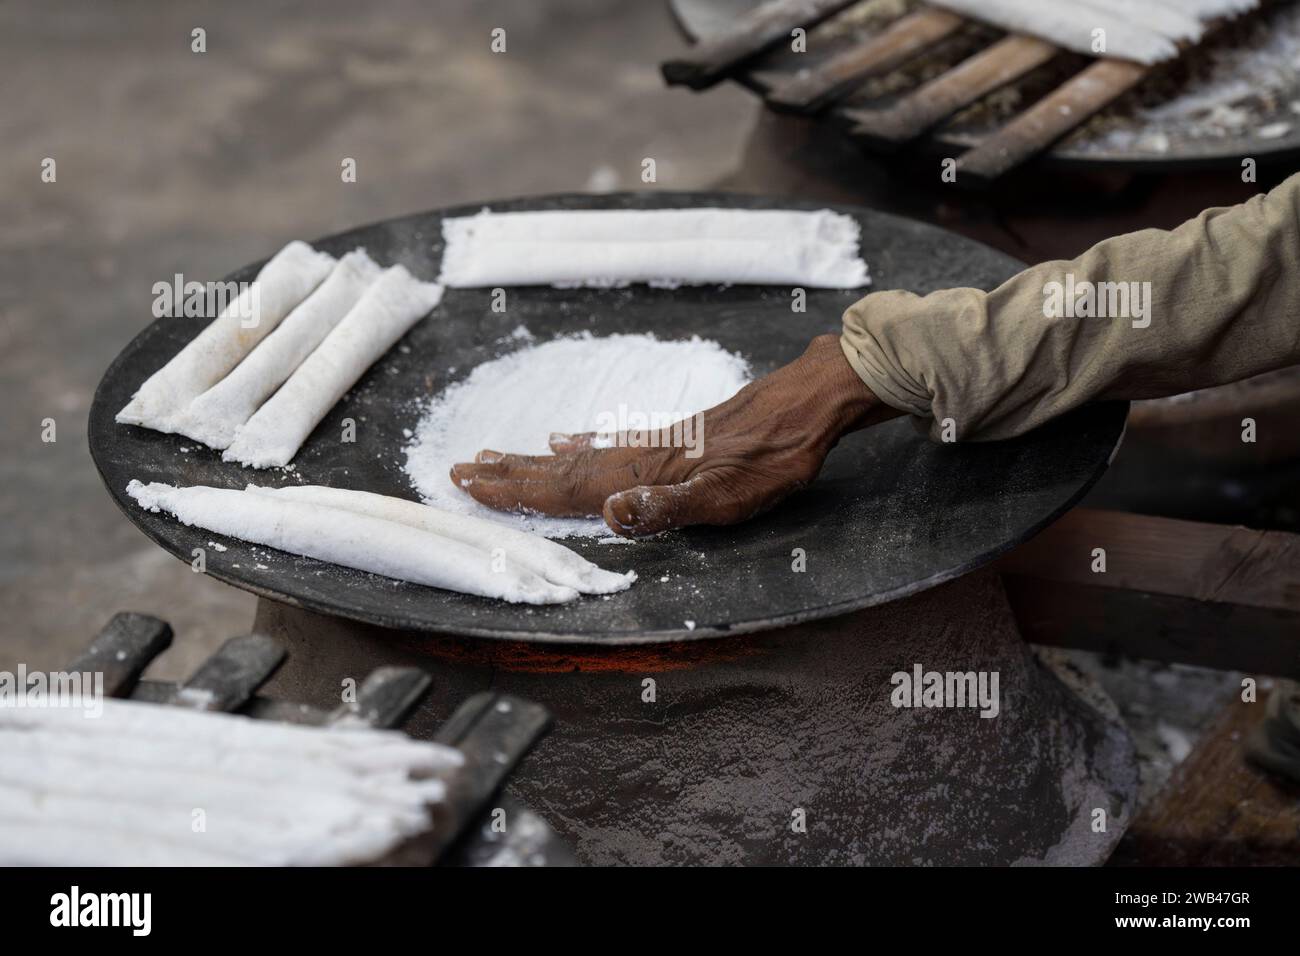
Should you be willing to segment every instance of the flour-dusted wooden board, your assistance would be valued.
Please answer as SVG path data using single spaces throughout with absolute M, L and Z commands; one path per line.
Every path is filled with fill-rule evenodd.
M 1152 171 L 1179 168 L 1236 168 L 1247 155 L 1263 162 L 1284 163 L 1300 154 L 1300 125 L 1288 108 L 1288 103 L 1300 96 L 1300 85 L 1294 85 L 1277 97 L 1273 107 L 1244 129 L 1219 136 L 1196 135 L 1190 126 L 1185 135 L 1174 133 L 1169 136 L 1169 148 L 1163 152 L 1108 143 L 1085 143 L 1068 137 L 1044 153 L 1041 161 L 1058 168 L 1084 169 L 1100 167 Z M 834 60 L 856 45 L 853 29 L 837 31 L 831 40 L 822 43 L 810 36 L 807 53 L 799 54 L 777 48 L 754 59 L 732 74 L 735 80 L 763 96 Z M 666 0 L 685 37 L 693 43 L 728 32 L 739 19 L 761 4 L 764 0 Z M 931 147 L 944 155 L 954 155 L 980 144 L 999 123 L 986 116 L 941 126 L 928 135 Z M 886 110 L 902 100 L 907 90 L 901 90 L 869 103 L 849 96 L 825 113 L 830 120 L 848 129 L 853 126 L 855 113 L 863 109 Z M 1259 137 L 1255 130 L 1277 123 L 1286 123 L 1289 129 L 1274 138 Z M 864 3 L 840 13 L 832 24 L 861 12 Z M 1275 3 L 1268 10 L 1283 8 L 1285 4 Z M 989 27 L 991 37 L 1002 35 Z M 1137 129 L 1132 122 L 1123 128 Z
M 792 311 L 789 287 L 685 287 L 673 290 L 636 287 L 614 290 L 510 289 L 505 313 L 492 312 L 490 290 L 448 290 L 442 304 L 381 359 L 320 424 L 286 472 L 245 470 L 189 439 L 116 424 L 112 418 L 139 383 L 201 330 L 201 319 L 160 319 L 140 334 L 109 367 L 96 393 L 88 424 L 91 453 L 114 500 L 149 537 L 187 563 L 194 548 L 205 548 L 208 575 L 284 603 L 385 626 L 489 637 L 615 643 L 701 638 L 822 618 L 902 597 L 975 569 L 1030 536 L 1078 500 L 1101 474 L 1122 433 L 1126 404 L 1086 408 L 1018 441 L 954 446 L 933 444 L 908 421 L 900 420 L 845 438 L 816 483 L 767 515 L 735 527 L 690 529 L 631 544 L 578 540 L 574 548 L 607 568 L 636 570 L 641 580 L 625 593 L 552 607 L 523 607 L 386 579 L 187 528 L 168 516 L 144 512 L 124 494 L 129 479 L 238 488 L 251 481 L 263 484 L 316 483 L 415 498 L 403 468 L 406 429 L 415 428 L 423 402 L 485 361 L 520 347 L 510 333 L 523 324 L 541 341 L 569 333 L 652 332 L 664 338 L 708 337 L 745 356 L 760 375 L 795 358 L 815 334 L 838 330 L 843 311 L 861 292 L 808 289 L 806 313 Z M 923 224 L 855 207 L 835 207 L 858 219 L 875 289 L 903 288 L 923 293 L 957 284 L 991 288 L 1019 270 L 1019 263 L 989 248 Z M 312 242 L 336 255 L 362 244 L 381 265 L 403 264 L 425 279 L 439 272 L 442 216 L 472 214 L 485 204 L 398 218 Z M 493 209 L 573 209 L 717 206 L 744 208 L 823 208 L 819 205 L 707 193 L 652 192 L 601 196 L 574 195 L 488 203 Z M 343 418 L 356 421 L 356 443 L 339 442 Z M 804 549 L 807 571 L 792 571 L 794 549 Z M 256 263 L 230 277 L 252 278 Z

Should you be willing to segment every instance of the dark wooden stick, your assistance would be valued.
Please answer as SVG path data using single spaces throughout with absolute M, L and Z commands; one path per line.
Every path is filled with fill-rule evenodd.
M 447 777 L 447 798 L 429 808 L 434 818 L 435 855 L 441 855 L 471 823 L 493 808 L 492 800 L 510 772 L 545 732 L 551 721 L 550 714 L 540 705 L 508 695 L 485 692 L 474 695 L 463 703 L 435 735 L 435 741 L 459 749 L 464 755 L 466 763 Z M 516 822 L 506 819 L 507 830 Z
M 1129 61 L 1105 59 L 1093 63 L 960 157 L 956 165 L 959 181 L 963 175 L 985 182 L 991 181 L 1045 149 L 1136 85 L 1149 74 L 1150 67 Z
M 853 4 L 858 0 L 774 0 L 758 7 L 740 21 L 734 31 L 699 43 L 683 56 L 664 62 L 661 66 L 662 75 L 670 85 L 685 85 L 695 89 L 703 89 L 713 85 L 744 61 L 790 37 L 793 28 L 814 26 Z
M 1089 509 L 1076 509 L 998 564 L 1022 633 L 1030 642 L 1270 675 L 1300 677 L 1300 535 Z M 1105 550 L 1106 571 L 1093 572 L 1094 550 Z
M 384 728 L 397 726 L 418 700 L 426 693 L 432 682 L 432 678 L 418 667 L 380 667 L 368 675 L 358 690 L 356 702 L 341 704 L 331 715 L 328 722 L 332 724 L 348 724 L 355 723 Z
M 205 661 L 186 682 L 177 686 L 171 699 L 162 702 L 177 706 L 209 711 L 234 711 L 252 698 L 255 691 L 272 676 L 286 655 L 282 646 L 270 638 L 259 635 L 247 635 L 228 639 L 219 650 Z
M 437 861 L 438 866 L 492 866 L 504 863 L 512 865 L 578 866 L 577 861 L 572 852 L 545 820 L 507 792 L 501 792 L 493 802 L 505 815 L 507 827 L 504 833 L 494 832 L 494 815 L 490 812 L 478 821 L 477 828 L 471 827 Z
M 964 21 L 958 16 L 943 10 L 924 8 L 899 19 L 884 30 L 861 43 L 830 58 L 818 66 L 797 72 L 788 80 L 769 92 L 765 100 L 774 109 L 793 112 L 815 112 L 851 90 L 864 79 L 890 71 L 955 32 Z
M 982 97 L 1028 73 L 1049 60 L 1060 50 L 1054 45 L 1033 37 L 1012 34 L 914 90 L 886 109 L 845 110 L 844 115 L 855 123 L 852 133 L 876 146 L 892 146 L 908 142 Z
M 81 655 L 68 668 L 68 673 L 102 673 L 104 677 L 104 694 L 111 697 L 128 696 L 136 686 L 141 675 L 151 661 L 171 644 L 174 632 L 168 623 L 152 616 L 131 612 L 122 612 L 115 615 Z

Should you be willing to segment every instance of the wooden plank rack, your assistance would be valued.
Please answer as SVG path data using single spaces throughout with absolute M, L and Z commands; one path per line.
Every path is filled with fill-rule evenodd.
M 809 29 L 849 10 L 853 3 L 774 0 L 758 7 L 725 35 L 709 38 L 685 54 L 661 64 L 665 81 L 702 90 L 727 77 L 743 77 L 763 91 L 767 105 L 777 111 L 813 114 L 832 108 L 834 115 L 868 149 L 890 153 L 913 143 L 983 97 L 1024 77 L 1066 52 L 1048 41 L 1010 33 L 890 102 L 863 101 L 860 91 L 865 80 L 888 74 L 958 33 L 969 21 L 943 9 L 921 5 L 881 29 L 800 69 L 793 68 L 793 54 L 783 56 L 777 47 L 790 42 L 793 28 Z M 1144 80 L 1152 68 L 1126 60 L 1096 59 L 956 158 L 957 184 L 987 185 L 1048 148 Z
M 1002 559 L 999 567 L 1022 634 L 1033 643 L 1294 679 L 1300 678 L 1300 535 L 1116 512 L 1078 508 Z
M 231 638 L 184 682 L 175 683 L 141 679 L 149 664 L 171 645 L 172 629 L 166 622 L 147 615 L 127 612 L 116 614 L 66 670 L 70 673 L 103 673 L 105 696 L 184 708 L 238 713 L 257 719 L 318 726 L 355 724 L 396 729 L 430 688 L 430 675 L 414 667 L 379 667 L 369 674 L 358 687 L 354 700 L 329 710 L 259 695 L 257 690 L 272 677 L 287 655 L 276 641 L 256 633 Z M 504 694 L 477 693 L 464 702 L 435 736 L 437 742 L 458 748 L 465 756 L 465 765 L 447 779 L 447 798 L 429 808 L 433 824 L 429 838 L 419 840 L 418 853 L 387 862 L 450 865 L 574 865 L 572 853 L 540 817 L 500 791 L 509 774 L 548 728 L 551 715 L 540 705 Z M 505 810 L 506 831 L 494 832 L 490 824 L 493 810 Z

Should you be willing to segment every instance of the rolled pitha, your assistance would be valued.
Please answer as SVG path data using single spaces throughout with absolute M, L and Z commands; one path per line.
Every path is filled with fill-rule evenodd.
M 493 556 L 468 545 L 406 525 L 336 508 L 241 491 L 201 486 L 180 488 L 160 483 L 144 484 L 133 479 L 127 487 L 128 494 L 147 510 L 171 513 L 182 523 L 288 552 L 413 583 L 517 603 L 540 604 L 563 603 L 577 598 L 577 590 L 549 583 L 521 566 L 507 562 L 494 568 Z
M 261 487 L 250 484 L 246 490 L 253 493 L 343 509 L 415 527 L 474 547 L 489 554 L 499 549 L 508 562 L 514 562 L 553 584 L 567 586 L 585 594 L 607 594 L 627 589 L 636 579 L 635 571 L 622 574 L 603 569 L 566 547 L 542 536 L 520 531 L 489 520 L 449 512 L 416 502 L 369 492 L 318 486 Z
M 556 285 L 615 286 L 636 282 L 674 284 L 741 283 L 853 288 L 869 284 L 868 268 L 859 255 L 859 224 L 851 217 L 834 211 L 758 210 L 699 208 L 693 209 L 489 212 L 443 220 L 444 251 L 439 281 L 450 287 L 485 287 L 546 284 Z
M 342 256 L 322 283 L 280 323 L 279 327 L 261 343 L 228 375 L 192 401 L 173 423 L 173 430 L 202 442 L 215 450 L 228 448 L 237 428 L 249 420 L 257 410 L 290 376 L 357 302 L 382 271 L 361 248 Z
M 173 430 L 172 423 L 192 400 L 222 379 L 300 303 L 319 285 L 334 265 L 333 257 L 295 239 L 269 260 L 249 287 L 171 360 L 146 380 L 116 417 L 118 423 L 137 425 L 168 433 Z
M 463 755 L 449 747 L 413 740 L 398 732 L 350 726 L 310 727 L 141 703 L 106 700 L 96 720 L 71 707 L 0 708 L 0 750 L 14 758 L 0 763 L 0 864 L 250 865 L 341 864 L 373 861 L 435 825 L 427 807 L 445 798 L 447 778 L 463 763 Z M 192 825 L 194 808 L 203 808 L 206 827 L 197 832 Z
M 401 265 L 385 270 L 347 314 L 279 389 L 237 432 L 222 458 L 256 468 L 288 465 L 317 424 L 375 362 L 415 324 L 435 307 L 444 293 L 441 285 L 418 281 Z

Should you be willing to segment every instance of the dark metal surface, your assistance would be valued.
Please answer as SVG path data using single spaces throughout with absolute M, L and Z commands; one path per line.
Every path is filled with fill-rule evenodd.
M 1243 157 L 1250 156 L 1262 162 L 1280 162 L 1300 154 L 1300 123 L 1293 123 L 1290 132 L 1278 138 L 1265 140 L 1245 132 L 1217 137 L 1173 138 L 1169 151 L 1161 153 L 1133 149 L 1086 147 L 1067 140 L 1046 151 L 1040 160 L 1055 167 L 1082 170 L 1095 167 L 1144 171 L 1238 167 Z M 760 4 L 764 0 L 667 0 L 669 9 L 685 37 L 692 41 L 728 30 L 736 20 Z M 797 69 L 817 63 L 817 52 L 811 51 L 772 69 L 765 63 L 764 68 L 738 72 L 734 79 L 761 94 L 768 90 L 774 77 L 786 77 Z M 984 137 L 978 129 L 940 130 L 930 136 L 929 142 L 946 150 L 962 150 L 978 144 Z M 1283 96 L 1279 100 L 1277 116 L 1265 122 L 1294 120 L 1285 107 L 1289 97 Z M 1300 96 L 1298 87 L 1290 98 Z
M 781 626 L 886 602 L 964 574 L 1020 543 L 1072 505 L 1102 473 L 1122 433 L 1126 404 L 1085 408 L 1023 438 L 999 443 L 936 445 L 903 419 L 845 438 L 814 485 L 767 515 L 732 528 L 691 529 L 632 544 L 569 543 L 606 568 L 637 570 L 641 580 L 625 593 L 550 607 L 526 607 L 395 581 L 217 536 L 141 510 L 124 492 L 130 479 L 241 488 L 249 481 L 270 485 L 314 483 L 415 498 L 404 471 L 404 431 L 415 428 L 424 401 L 486 361 L 519 347 L 509 333 L 523 324 L 540 340 L 584 330 L 602 334 L 650 331 L 666 339 L 704 335 L 745 356 L 759 375 L 790 361 L 818 334 L 839 329 L 842 311 L 860 296 L 858 291 L 807 290 L 807 312 L 793 312 L 788 287 L 574 290 L 533 287 L 510 290 L 505 314 L 490 310 L 490 290 L 449 290 L 439 308 L 369 370 L 304 445 L 289 472 L 244 470 L 189 439 L 116 424 L 112 419 L 138 385 L 204 327 L 201 319 L 160 319 L 134 340 L 108 369 L 96 393 L 88 424 L 91 454 L 116 503 L 148 536 L 184 561 L 218 537 L 228 550 L 206 553 L 208 575 L 285 603 L 384 626 L 499 638 L 616 643 L 693 639 Z M 861 222 L 862 248 L 877 289 L 903 288 L 922 293 L 955 285 L 991 288 L 1019 270 L 1019 263 L 1003 254 L 932 227 L 857 207 L 838 207 Z M 436 276 L 441 254 L 441 217 L 476 212 L 478 205 L 408 216 L 314 241 L 336 255 L 362 244 L 383 265 L 403 263 L 425 279 Z M 820 208 L 824 206 L 723 194 L 654 192 L 603 196 L 563 196 L 493 203 L 495 209 L 648 208 L 717 205 L 745 208 Z M 337 441 L 343 417 L 357 422 L 356 443 Z M 807 573 L 792 572 L 794 549 L 804 549 Z M 232 275 L 235 280 L 253 277 L 257 263 Z

